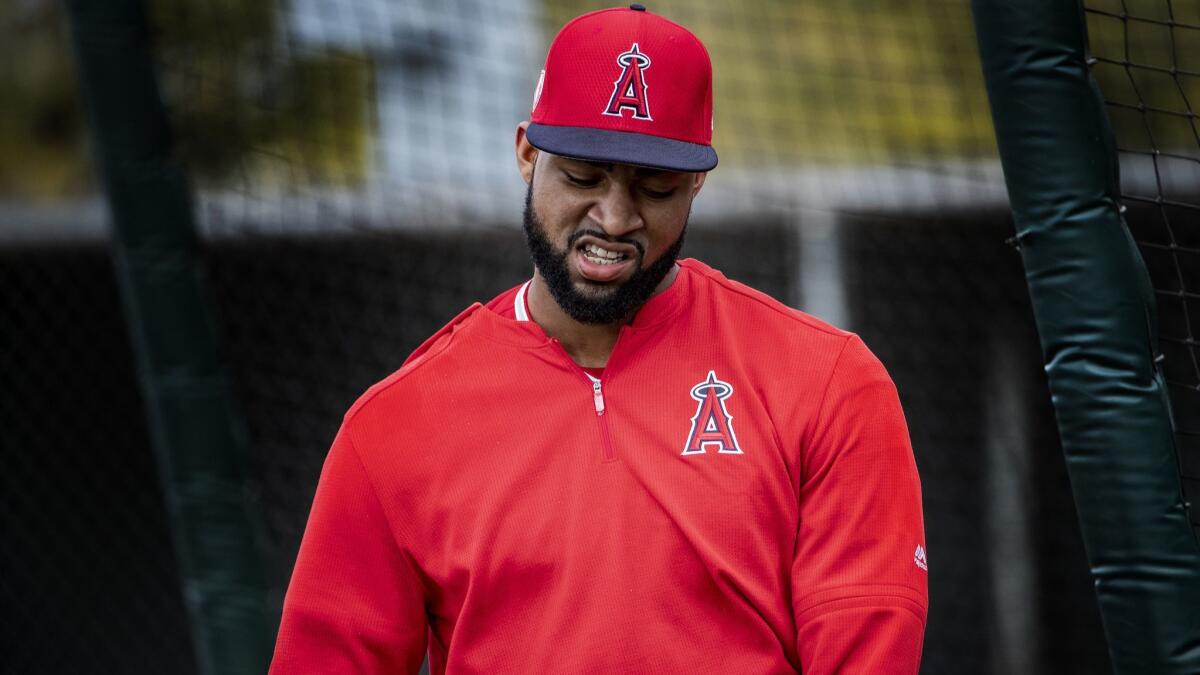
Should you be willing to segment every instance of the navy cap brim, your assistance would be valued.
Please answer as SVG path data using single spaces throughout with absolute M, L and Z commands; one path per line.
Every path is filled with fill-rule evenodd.
M 715 150 L 710 146 L 638 133 L 580 127 L 552 126 L 531 123 L 526 130 L 526 138 L 535 148 L 558 155 L 582 160 L 628 164 L 655 169 L 690 172 L 706 172 L 714 168 L 718 162 Z

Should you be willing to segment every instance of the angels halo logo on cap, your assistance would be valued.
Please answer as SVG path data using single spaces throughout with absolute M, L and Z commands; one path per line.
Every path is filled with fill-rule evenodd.
M 631 109 L 635 119 L 652 121 L 647 100 L 644 70 L 650 67 L 651 60 L 637 49 L 639 45 L 635 42 L 630 49 L 617 57 L 617 62 L 623 69 L 621 75 L 614 84 L 612 95 L 603 115 L 621 116 L 626 108 Z
M 666 170 L 696 172 L 712 170 L 718 162 L 712 143 L 712 71 L 710 57 L 700 40 L 687 29 L 636 4 L 626 8 L 605 9 L 579 16 L 564 26 L 551 43 L 534 98 L 534 104 L 526 137 L 539 150 L 577 159 L 628 164 Z

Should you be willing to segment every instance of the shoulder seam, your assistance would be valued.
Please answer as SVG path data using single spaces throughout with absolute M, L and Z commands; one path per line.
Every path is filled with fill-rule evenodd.
M 350 408 L 344 416 L 344 421 L 349 422 L 364 407 L 376 397 L 421 368 L 446 351 L 454 341 L 456 329 L 447 334 L 444 344 L 428 352 L 412 363 L 402 367 L 397 371 L 385 379 L 369 388 Z
M 844 338 L 845 339 L 835 359 L 824 384 L 820 400 L 817 407 L 817 416 L 813 424 L 812 429 L 820 429 L 825 418 L 826 408 L 826 403 L 835 377 L 844 355 L 850 344 L 856 336 L 852 333 Z M 802 478 L 800 482 L 801 486 L 803 485 L 803 479 L 805 472 L 803 455 L 801 460 L 802 464 L 801 470 Z M 804 438 L 805 446 L 811 441 L 811 437 Z
M 827 334 L 840 337 L 845 333 L 850 332 L 831 326 L 827 327 L 807 321 L 802 317 L 786 312 L 787 306 L 779 302 L 781 306 L 777 306 L 740 288 L 728 279 L 723 279 L 705 270 L 689 267 L 692 271 L 697 273 L 714 283 L 719 285 L 730 292 L 735 293 L 793 321 Z

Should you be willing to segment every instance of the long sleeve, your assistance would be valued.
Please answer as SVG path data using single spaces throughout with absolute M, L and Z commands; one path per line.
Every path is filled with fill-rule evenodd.
M 927 606 L 927 579 L 920 486 L 906 425 L 895 388 L 884 368 L 857 336 L 851 337 L 842 351 L 826 390 L 816 424 L 807 433 L 800 491 L 800 526 L 792 569 L 793 607 L 797 629 L 797 645 L 805 675 L 855 674 L 888 675 L 914 675 L 919 669 Z
M 426 646 L 427 625 L 421 581 L 411 562 L 399 549 L 375 489 L 352 442 L 348 421 L 336 438 L 326 459 L 286 597 L 270 675 L 415 674 L 420 670 Z

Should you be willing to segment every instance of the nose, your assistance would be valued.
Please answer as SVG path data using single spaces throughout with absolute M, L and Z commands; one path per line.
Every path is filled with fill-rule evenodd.
M 644 226 L 631 186 L 623 181 L 611 180 L 606 182 L 606 187 L 588 213 L 589 217 L 593 220 L 611 237 L 621 237 Z

